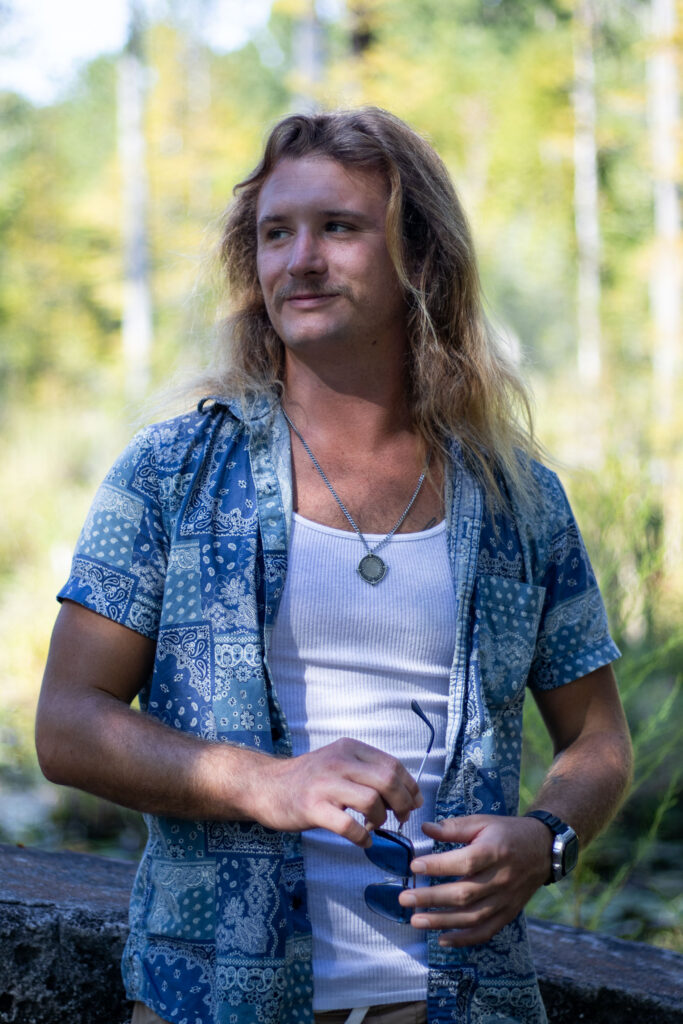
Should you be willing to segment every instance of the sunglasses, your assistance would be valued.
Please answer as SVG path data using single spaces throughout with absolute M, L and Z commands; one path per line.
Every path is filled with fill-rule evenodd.
M 365 854 L 372 863 L 394 879 L 398 877 L 401 881 L 388 880 L 381 883 L 374 883 L 367 886 L 364 893 L 366 905 L 374 912 L 384 917 L 399 923 L 409 923 L 413 909 L 404 907 L 399 903 L 398 898 L 401 892 L 408 887 L 412 877 L 412 887 L 415 888 L 415 877 L 409 866 L 415 855 L 413 843 L 402 834 L 403 822 L 396 831 L 383 829 L 374 829 L 372 845 L 365 849 Z M 417 702 L 414 698 L 411 702 L 411 710 L 429 727 L 430 739 L 415 780 L 418 783 L 434 741 L 435 732 L 432 724 L 427 718 Z

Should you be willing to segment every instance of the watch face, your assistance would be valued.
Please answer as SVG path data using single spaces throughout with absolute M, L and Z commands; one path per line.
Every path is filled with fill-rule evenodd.
M 579 852 L 579 843 L 578 838 L 573 828 L 548 812 L 540 810 L 527 811 L 526 816 L 536 818 L 544 823 L 551 831 L 554 837 L 552 847 L 550 876 L 546 885 L 559 881 L 573 870 L 577 863 Z
M 579 845 L 577 836 L 571 828 L 567 826 L 565 831 L 556 835 L 553 845 L 552 866 L 553 881 L 557 881 L 569 874 L 576 865 L 578 858 Z
M 578 859 L 578 839 L 574 834 L 564 847 L 563 856 L 562 872 L 565 876 L 576 866 Z

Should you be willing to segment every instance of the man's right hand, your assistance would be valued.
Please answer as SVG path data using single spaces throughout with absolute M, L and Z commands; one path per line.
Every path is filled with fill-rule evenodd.
M 130 703 L 149 677 L 154 663 L 155 642 L 68 600 L 61 608 L 54 631 L 37 715 L 36 736 L 40 765 L 50 781 L 79 788 L 143 812 L 193 820 L 255 820 L 276 830 L 293 831 L 324 827 L 362 846 L 370 845 L 370 830 L 383 824 L 388 807 L 403 821 L 422 800 L 413 778 L 395 758 L 360 742 L 345 737 L 312 753 L 292 758 L 279 758 L 222 742 L 211 742 L 163 724 L 130 708 Z M 365 816 L 367 829 L 346 811 L 350 808 Z
M 382 825 L 386 819 L 387 810 L 391 809 L 400 821 L 405 821 L 411 812 L 422 804 L 422 797 L 416 782 L 398 760 L 367 744 L 348 738 L 342 738 L 313 752 L 292 758 L 272 759 L 264 766 L 258 792 L 254 792 L 255 817 L 263 824 L 278 830 L 297 831 L 323 827 L 362 847 L 371 846 L 371 830 Z M 365 816 L 365 828 L 347 810 L 352 809 Z

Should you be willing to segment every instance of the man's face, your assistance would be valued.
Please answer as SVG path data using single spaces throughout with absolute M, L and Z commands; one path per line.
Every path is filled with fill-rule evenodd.
M 320 353 L 320 346 L 343 345 L 345 354 L 350 355 L 354 346 L 381 345 L 387 352 L 402 351 L 405 345 L 405 303 L 397 275 L 387 249 L 386 230 L 387 184 L 378 172 L 350 168 L 325 156 L 313 156 L 281 160 L 262 185 L 257 207 L 257 269 L 268 315 L 275 330 L 289 351 Z

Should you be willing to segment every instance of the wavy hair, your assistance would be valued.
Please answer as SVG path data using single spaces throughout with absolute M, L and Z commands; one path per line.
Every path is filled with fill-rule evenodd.
M 203 383 L 221 393 L 247 397 L 284 387 L 284 347 L 269 321 L 257 275 L 256 209 L 261 185 L 281 159 L 318 155 L 331 158 L 349 167 L 380 172 L 389 185 L 386 225 L 388 249 L 406 298 L 409 347 L 408 364 L 409 399 L 414 425 L 428 445 L 447 452 L 451 438 L 459 439 L 466 462 L 481 481 L 489 498 L 502 499 L 508 486 L 523 496 L 529 489 L 528 457 L 537 455 L 528 392 L 514 364 L 502 350 L 483 313 L 477 263 L 467 219 L 447 171 L 434 149 L 403 121 L 383 109 L 369 107 L 352 110 L 288 116 L 275 125 L 268 138 L 260 164 L 234 190 L 235 199 L 225 215 L 219 250 L 221 276 L 228 288 L 229 311 L 220 324 L 216 372 Z

